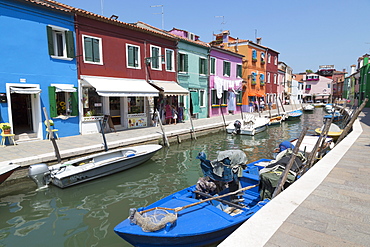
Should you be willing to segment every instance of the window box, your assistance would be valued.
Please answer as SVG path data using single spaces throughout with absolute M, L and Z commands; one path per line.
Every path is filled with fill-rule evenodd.
M 265 82 L 260 82 L 260 86 L 264 86 L 265 84 Z
M 263 60 L 262 59 L 261 64 L 265 64 L 265 61 Z
M 257 62 L 257 58 L 252 58 L 252 62 Z
M 251 84 L 252 85 L 256 85 L 257 84 L 256 81 L 252 81 Z

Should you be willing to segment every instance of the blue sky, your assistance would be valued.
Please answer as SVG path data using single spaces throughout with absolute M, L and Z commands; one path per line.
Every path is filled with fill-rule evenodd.
M 256 36 L 262 38 L 262 44 L 280 52 L 279 59 L 292 67 L 294 73 L 304 72 L 307 68 L 316 71 L 320 65 L 334 65 L 337 70 L 345 70 L 350 71 L 351 64 L 357 64 L 358 57 L 370 52 L 370 27 L 369 22 L 370 0 L 364 0 L 267 0 L 236 0 L 232 1 L 218 0 L 188 0 L 184 1 L 168 0 L 138 0 L 134 1 L 122 0 L 60 0 L 59 2 L 109 17 L 113 14 L 119 16 L 118 20 L 129 23 L 141 21 L 162 29 L 162 15 L 164 22 L 164 30 L 170 30 L 175 27 L 197 34 L 203 42 L 209 42 L 214 39 L 213 34 L 218 33 L 222 30 L 230 30 L 231 36 L 254 41 Z M 163 16 L 161 7 L 150 7 L 163 4 Z

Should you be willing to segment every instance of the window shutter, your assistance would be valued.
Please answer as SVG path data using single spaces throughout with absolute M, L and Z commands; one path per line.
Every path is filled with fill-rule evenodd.
M 57 113 L 56 96 L 55 89 L 57 89 L 53 86 L 49 86 L 48 89 L 49 99 L 50 113 L 50 118 L 57 117 Z
M 85 56 L 85 60 L 91 62 L 93 61 L 93 55 L 92 51 L 93 53 L 92 43 L 92 39 L 88 37 L 84 37 L 84 42 Z
M 204 59 L 204 74 L 207 75 L 208 75 L 208 63 L 206 59 Z
M 199 74 L 203 74 L 202 67 L 202 60 L 203 59 L 199 58 Z
M 53 33 L 53 31 L 51 27 L 50 26 L 46 26 L 47 30 L 48 47 L 48 51 L 50 56 L 51 56 L 55 55 L 54 50 Z
M 72 112 L 71 115 L 74 116 L 78 116 L 78 92 L 76 91 L 77 92 L 72 92 L 71 95 Z
M 99 47 L 100 49 L 99 44 L 99 40 L 95 39 L 93 39 L 93 62 L 100 62 L 100 54 L 99 49 L 100 51 Z
M 185 54 L 184 57 L 184 68 L 185 72 L 188 72 L 188 54 Z
M 70 58 L 75 58 L 75 54 L 74 41 L 73 31 L 67 31 L 66 34 L 66 41 L 67 53 L 67 57 Z

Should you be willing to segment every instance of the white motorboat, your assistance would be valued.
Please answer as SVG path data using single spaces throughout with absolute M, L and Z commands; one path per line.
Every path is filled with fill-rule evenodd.
M 252 136 L 256 134 L 266 130 L 270 120 L 269 118 L 261 117 L 257 117 L 253 115 L 249 114 L 250 115 L 247 115 L 245 119 L 241 120 L 237 120 L 233 123 L 231 123 L 226 127 L 227 133 L 231 134 L 235 134 L 248 135 Z
M 310 111 L 313 111 L 315 107 L 311 104 L 307 104 L 309 105 L 304 105 L 303 107 L 303 111 L 308 111 L 306 112 Z
M 8 164 L 4 165 L 0 165 L 0 184 L 4 182 L 18 167 L 21 167 L 18 165 L 11 164 Z
M 160 145 L 149 144 L 151 145 L 143 145 L 112 150 L 101 153 L 98 153 L 75 159 L 51 166 L 47 166 L 46 164 L 37 164 L 29 166 L 29 177 L 37 184 L 39 188 L 48 185 L 50 182 L 56 186 L 63 188 L 74 185 L 94 179 L 122 171 L 141 164 L 150 159 L 156 152 L 163 147 Z

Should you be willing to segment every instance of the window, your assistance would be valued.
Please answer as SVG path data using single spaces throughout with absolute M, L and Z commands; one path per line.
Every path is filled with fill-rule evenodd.
M 228 101 L 228 91 L 223 91 L 222 97 L 221 100 L 221 104 L 226 105 L 227 105 Z
M 270 83 L 271 79 L 270 76 L 270 72 L 267 72 L 267 83 Z
M 66 29 L 54 26 L 49 25 L 47 28 L 48 47 L 49 55 L 53 58 L 71 60 L 75 57 L 74 41 L 73 32 Z
M 84 58 L 84 62 L 86 63 L 103 64 L 102 57 L 102 45 L 101 38 L 97 38 L 83 35 L 83 44 Z
M 166 70 L 169 71 L 174 71 L 174 51 L 172 50 L 166 49 Z
M 217 96 L 217 90 L 213 89 L 212 89 L 211 94 L 211 105 L 218 105 L 219 103 Z
M 223 61 L 223 74 L 224 76 L 228 76 L 229 78 L 230 74 L 230 62 L 227 61 Z
M 151 47 L 151 55 L 150 53 L 151 59 L 151 68 L 153 69 L 160 70 L 161 68 L 160 69 L 161 60 L 161 56 L 160 47 L 152 46 Z
M 126 43 L 126 47 L 127 67 L 130 68 L 139 69 L 141 68 L 140 59 L 140 47 L 135 45 L 127 44 Z
M 271 54 L 268 54 L 268 63 L 271 63 Z
M 252 79 L 251 83 L 252 85 L 256 85 L 256 78 L 257 74 L 254 72 L 252 72 L 251 75 L 251 81 Z
M 277 84 L 277 76 L 278 75 L 274 74 L 274 84 Z
M 74 85 L 63 84 L 57 85 L 59 84 L 53 84 L 48 87 L 49 98 L 50 110 L 50 117 L 65 116 L 78 116 L 78 98 L 77 89 L 72 86 Z
M 241 64 L 237 64 L 237 73 L 236 71 L 237 77 L 242 78 L 242 65 Z
M 144 97 L 143 97 L 137 96 L 139 97 L 127 97 L 128 101 L 128 114 L 135 114 L 144 113 L 145 111 L 144 101 Z
M 215 74 L 216 60 L 215 58 L 211 57 L 210 60 L 210 74 L 213 75 Z
M 243 104 L 242 103 L 242 91 L 237 91 L 236 103 L 239 105 Z
M 278 61 L 277 56 L 275 56 L 274 59 L 274 65 L 277 65 Z
M 254 48 L 252 51 L 252 61 L 255 61 L 253 62 L 257 61 L 257 52 Z
M 199 93 L 200 94 L 199 103 L 200 107 L 205 107 L 205 92 L 204 90 L 200 90 Z
M 202 75 L 207 75 L 207 62 L 206 64 L 207 60 L 204 58 L 199 58 L 199 74 Z
M 83 111 L 84 117 L 96 116 L 100 116 L 103 115 L 103 107 L 102 101 L 103 103 L 102 97 L 98 95 L 95 89 L 96 88 L 89 87 L 85 87 L 82 89 Z
M 263 85 L 264 85 L 265 81 L 264 73 L 263 75 L 261 72 L 260 77 L 260 84 Z
M 261 63 L 265 63 L 265 53 L 263 52 L 261 52 Z
M 188 72 L 188 56 L 187 54 L 179 53 L 178 66 L 178 72 L 182 72 L 184 73 Z

